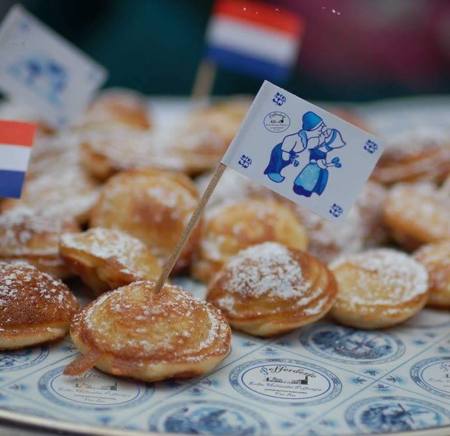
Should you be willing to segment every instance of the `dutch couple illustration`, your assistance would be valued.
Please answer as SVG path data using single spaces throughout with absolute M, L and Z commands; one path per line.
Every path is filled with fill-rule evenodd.
M 276 183 L 282 183 L 286 178 L 281 174 L 283 169 L 290 165 L 296 167 L 300 164 L 297 159 L 302 152 L 309 151 L 309 162 L 302 168 L 294 181 L 293 190 L 296 194 L 309 197 L 314 193 L 321 195 L 327 186 L 329 174 L 328 168 L 338 168 L 342 166 L 339 157 L 335 157 L 328 161 L 327 156 L 329 152 L 341 148 L 346 145 L 340 132 L 336 129 L 327 127 L 323 119 L 314 112 L 308 111 L 302 116 L 302 127 L 298 132 L 285 136 L 282 142 L 276 145 L 272 150 L 269 163 L 264 172 L 270 180 Z

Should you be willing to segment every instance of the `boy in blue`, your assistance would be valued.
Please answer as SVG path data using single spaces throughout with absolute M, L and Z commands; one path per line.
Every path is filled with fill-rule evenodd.
M 289 165 L 294 163 L 299 154 L 304 151 L 307 147 L 309 148 L 319 144 L 321 140 L 322 131 L 325 125 L 321 117 L 312 112 L 306 112 L 302 118 L 302 129 L 296 133 L 285 136 L 282 142 L 274 147 L 271 154 L 269 163 L 264 172 L 273 182 L 280 183 L 284 181 L 285 177 L 281 175 L 282 169 Z
M 327 160 L 327 154 L 334 149 L 343 147 L 345 144 L 339 131 L 335 129 L 328 129 L 321 117 L 310 111 L 304 114 L 302 118 L 302 129 L 298 132 L 294 134 L 286 136 L 280 144 L 276 145 L 272 151 L 269 164 L 264 173 L 273 181 L 277 183 L 283 182 L 285 177 L 281 175 L 281 170 L 291 164 L 295 165 L 295 161 L 301 152 L 307 149 L 309 150 L 309 162 L 301 171 L 294 182 L 293 191 L 299 195 L 310 197 L 314 191 L 318 195 L 322 194 L 328 182 L 328 168 L 333 167 L 340 168 L 341 164 L 338 157 L 333 158 L 330 163 Z

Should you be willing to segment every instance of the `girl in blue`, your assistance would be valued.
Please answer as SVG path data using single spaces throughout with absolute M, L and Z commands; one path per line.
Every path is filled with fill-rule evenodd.
M 333 158 L 330 163 L 327 160 L 327 154 L 331 151 L 335 149 L 344 147 L 346 144 L 343 140 L 339 131 L 335 129 L 329 129 L 323 124 L 322 133 L 324 136 L 324 141 L 309 149 L 309 162 L 302 170 L 294 181 L 293 191 L 297 194 L 309 197 L 314 193 L 321 195 L 324 191 L 328 183 L 329 167 L 341 168 L 341 164 L 338 157 Z

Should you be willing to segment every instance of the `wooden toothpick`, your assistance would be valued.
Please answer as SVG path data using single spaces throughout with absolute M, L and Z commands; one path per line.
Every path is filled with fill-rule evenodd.
M 166 262 L 154 289 L 156 293 L 160 291 L 169 277 L 184 248 L 200 218 L 208 201 L 215 189 L 226 168 L 224 164 L 220 162 L 216 168 L 210 181 L 187 225 L 173 252 Z
M 192 100 L 200 100 L 205 99 L 210 96 L 215 81 L 217 66 L 216 68 L 216 64 L 208 60 L 204 59 L 201 62 L 198 68 L 192 92 Z

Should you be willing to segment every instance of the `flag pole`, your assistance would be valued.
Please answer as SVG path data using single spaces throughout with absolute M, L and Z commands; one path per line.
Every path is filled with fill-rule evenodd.
M 200 100 L 206 98 L 211 94 L 214 83 L 216 77 L 217 67 L 215 63 L 207 59 L 203 59 L 200 64 L 197 71 L 195 80 L 191 95 L 193 100 Z
M 226 168 L 225 164 L 219 162 L 208 185 L 201 198 L 186 227 L 173 252 L 164 265 L 163 270 L 155 286 L 154 291 L 156 294 L 160 291 L 169 277 L 187 242 L 198 222 L 202 214 L 209 199 L 214 191 Z

